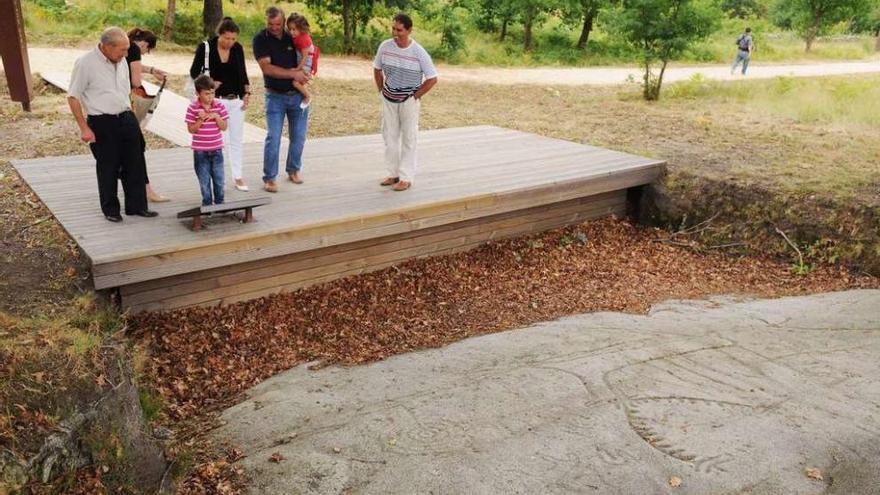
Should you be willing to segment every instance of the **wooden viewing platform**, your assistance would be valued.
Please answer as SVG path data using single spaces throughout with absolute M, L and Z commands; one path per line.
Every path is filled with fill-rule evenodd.
M 377 269 L 412 258 L 469 249 L 491 239 L 537 232 L 606 215 L 625 213 L 627 190 L 650 183 L 664 171 L 662 161 L 496 127 L 482 126 L 421 132 L 419 148 L 420 168 L 415 186 L 406 192 L 395 192 L 377 185 L 384 175 L 382 138 L 378 135 L 309 139 L 305 149 L 304 185 L 295 185 L 278 176 L 280 192 L 271 196 L 272 203 L 255 210 L 256 222 L 243 224 L 230 216 L 206 219 L 204 231 L 194 232 L 175 213 L 200 204 L 199 186 L 193 171 L 191 150 L 182 147 L 147 152 L 150 182 L 173 201 L 150 206 L 161 214 L 155 219 L 128 217 L 120 224 L 106 222 L 100 210 L 92 155 L 13 161 L 13 165 L 91 260 L 95 289 L 119 288 L 123 306 L 134 312 L 236 302 Z M 244 173 L 252 192 L 234 191 L 227 171 L 227 201 L 269 195 L 261 190 L 262 144 L 246 144 Z

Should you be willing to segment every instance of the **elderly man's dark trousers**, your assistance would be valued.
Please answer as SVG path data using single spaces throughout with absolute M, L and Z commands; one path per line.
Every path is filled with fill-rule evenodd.
M 125 214 L 135 214 L 147 210 L 147 202 L 145 186 L 146 170 L 144 154 L 142 145 L 143 137 L 138 123 L 132 111 L 116 115 L 90 115 L 87 121 L 97 140 L 89 145 L 96 160 L 96 166 L 100 203 L 104 215 L 113 216 L 120 214 L 120 203 L 118 197 L 118 181 L 121 179 L 125 196 Z

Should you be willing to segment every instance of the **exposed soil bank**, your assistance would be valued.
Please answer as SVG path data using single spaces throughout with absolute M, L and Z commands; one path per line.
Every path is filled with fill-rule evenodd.
M 167 490 L 171 481 L 162 447 L 145 421 L 130 352 L 124 344 L 104 345 L 99 359 L 104 365 L 98 380 L 71 378 L 58 386 L 53 399 L 57 415 L 38 415 L 41 408 L 49 409 L 45 404 L 31 403 L 39 398 L 23 393 L 14 400 L 21 409 L 38 411 L 27 418 L 45 417 L 43 422 L 20 417 L 14 425 L 33 429 L 30 434 L 17 435 L 18 442 L 0 454 L 0 493 L 55 493 L 59 489 L 65 493 L 91 493 L 113 491 L 124 493 L 156 493 L 163 484 Z M 0 357 L 7 358 L 10 354 L 3 352 Z M 16 368 L 14 361 L 9 367 Z
M 791 260 L 794 267 L 806 272 L 818 265 L 838 263 L 874 275 L 880 274 L 880 205 L 873 205 L 843 198 L 833 198 L 816 195 L 790 195 L 756 184 L 744 185 L 733 181 L 715 180 L 683 172 L 676 172 L 645 191 L 639 219 L 645 223 L 666 227 L 673 231 L 690 230 L 684 235 L 708 246 L 721 246 L 740 251 L 784 257 Z M 792 244 L 779 232 L 785 233 Z M 800 249 L 800 256 L 792 245 Z

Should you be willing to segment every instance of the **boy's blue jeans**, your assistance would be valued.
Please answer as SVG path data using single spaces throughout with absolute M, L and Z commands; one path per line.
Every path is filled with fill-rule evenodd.
M 214 204 L 222 204 L 224 201 L 224 170 L 223 149 L 209 151 L 193 151 L 194 157 L 194 168 L 199 182 L 202 198 L 202 206 L 208 206 Z
M 265 95 L 265 101 L 267 128 L 264 150 L 264 162 L 263 181 L 274 180 L 278 174 L 279 154 L 282 134 L 285 118 L 288 122 L 290 144 L 287 155 L 285 170 L 287 174 L 300 170 L 302 166 L 302 156 L 308 128 L 309 109 L 301 110 L 302 95 L 294 91 L 290 94 L 282 94 L 272 93 L 267 91 Z

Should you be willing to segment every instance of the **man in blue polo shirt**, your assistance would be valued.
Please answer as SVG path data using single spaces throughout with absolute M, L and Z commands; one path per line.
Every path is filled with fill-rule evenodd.
M 266 29 L 256 34 L 253 39 L 253 51 L 263 75 L 265 87 L 265 104 L 268 133 L 265 141 L 263 181 L 265 190 L 274 193 L 278 190 L 275 180 L 278 172 L 280 146 L 285 117 L 288 121 L 290 142 L 285 169 L 290 181 L 296 184 L 302 184 L 300 173 L 302 165 L 302 155 L 307 132 L 309 108 L 301 109 L 302 94 L 295 90 L 292 84 L 293 79 L 304 83 L 310 79 L 310 75 L 296 69 L 298 55 L 293 45 L 292 39 L 284 28 L 285 16 L 282 10 L 273 6 L 266 10 Z

